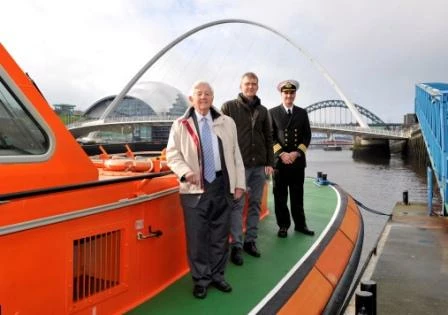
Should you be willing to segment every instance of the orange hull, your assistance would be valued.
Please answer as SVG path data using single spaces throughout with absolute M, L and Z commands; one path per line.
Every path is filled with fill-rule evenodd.
M 362 219 L 358 208 L 352 198 L 348 196 L 348 202 L 342 222 L 335 234 L 299 287 L 280 310 L 277 314 L 293 314 L 299 310 L 301 314 L 322 314 L 335 291 L 338 284 L 341 280 L 345 269 L 354 253 L 358 238 L 363 236 L 360 232 Z
M 152 296 L 188 271 L 185 255 L 183 216 L 179 203 L 177 192 L 177 180 L 172 176 L 150 179 L 146 185 L 141 181 L 97 189 L 83 189 L 75 193 L 66 193 L 45 197 L 14 201 L 1 206 L 5 213 L 16 212 L 14 222 L 22 222 L 19 209 L 29 212 L 36 212 L 35 217 L 45 217 L 43 209 L 49 215 L 66 210 L 73 214 L 100 206 L 110 205 L 124 199 L 132 200 L 148 196 L 155 192 L 167 191 L 166 195 L 152 200 L 124 206 L 103 212 L 5 235 L 0 238 L 2 268 L 0 274 L 2 281 L 0 288 L 1 303 L 4 314 L 30 314 L 38 311 L 42 314 L 91 314 L 94 307 L 98 314 L 110 314 L 127 307 L 142 299 Z M 160 237 L 137 240 L 137 233 L 148 234 L 148 226 L 163 233 Z

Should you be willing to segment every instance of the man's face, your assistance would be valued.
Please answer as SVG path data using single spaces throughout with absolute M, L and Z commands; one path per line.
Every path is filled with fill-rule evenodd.
M 247 77 L 243 77 L 242 82 L 241 80 L 240 88 L 243 95 L 248 98 L 253 98 L 256 94 L 258 90 L 258 80 L 254 78 L 252 78 L 245 76 Z
M 210 87 L 206 84 L 199 84 L 194 90 L 191 96 L 189 96 L 189 99 L 192 104 L 196 110 L 200 113 L 204 115 L 208 113 L 209 110 L 212 105 L 213 99 L 213 93 Z
M 291 90 L 281 91 L 282 100 L 283 104 L 289 107 L 293 105 L 296 95 L 296 91 Z

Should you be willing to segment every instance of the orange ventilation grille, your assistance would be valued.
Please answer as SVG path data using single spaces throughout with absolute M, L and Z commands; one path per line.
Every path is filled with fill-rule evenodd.
M 121 231 L 117 230 L 109 232 L 74 240 L 73 245 L 73 302 L 77 302 L 117 286 L 120 282 L 120 247 Z

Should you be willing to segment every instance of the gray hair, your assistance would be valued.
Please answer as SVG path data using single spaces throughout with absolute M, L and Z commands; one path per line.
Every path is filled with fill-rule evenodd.
M 259 80 L 259 79 L 257 75 L 253 72 L 247 72 L 243 74 L 241 78 L 241 82 L 245 77 L 252 79 L 256 79 L 258 84 Z
M 194 92 L 194 90 L 198 88 L 198 86 L 203 85 L 207 85 L 210 89 L 212 93 L 212 95 L 214 95 L 214 91 L 211 85 L 211 84 L 206 81 L 200 80 L 199 80 L 195 82 L 194 83 L 191 88 L 189 94 L 189 96 L 193 96 Z

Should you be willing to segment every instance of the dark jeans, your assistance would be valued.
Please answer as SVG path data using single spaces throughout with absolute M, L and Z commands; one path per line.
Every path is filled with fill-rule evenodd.
M 266 180 L 265 171 L 265 166 L 256 166 L 258 167 L 246 168 L 245 170 L 246 182 L 248 197 L 248 208 L 246 220 L 246 229 L 245 242 L 255 241 L 257 237 L 260 212 L 261 200 Z M 243 242 L 243 211 L 246 199 L 244 195 L 242 198 L 233 202 L 231 218 L 231 227 L 232 247 L 237 247 L 242 248 Z

